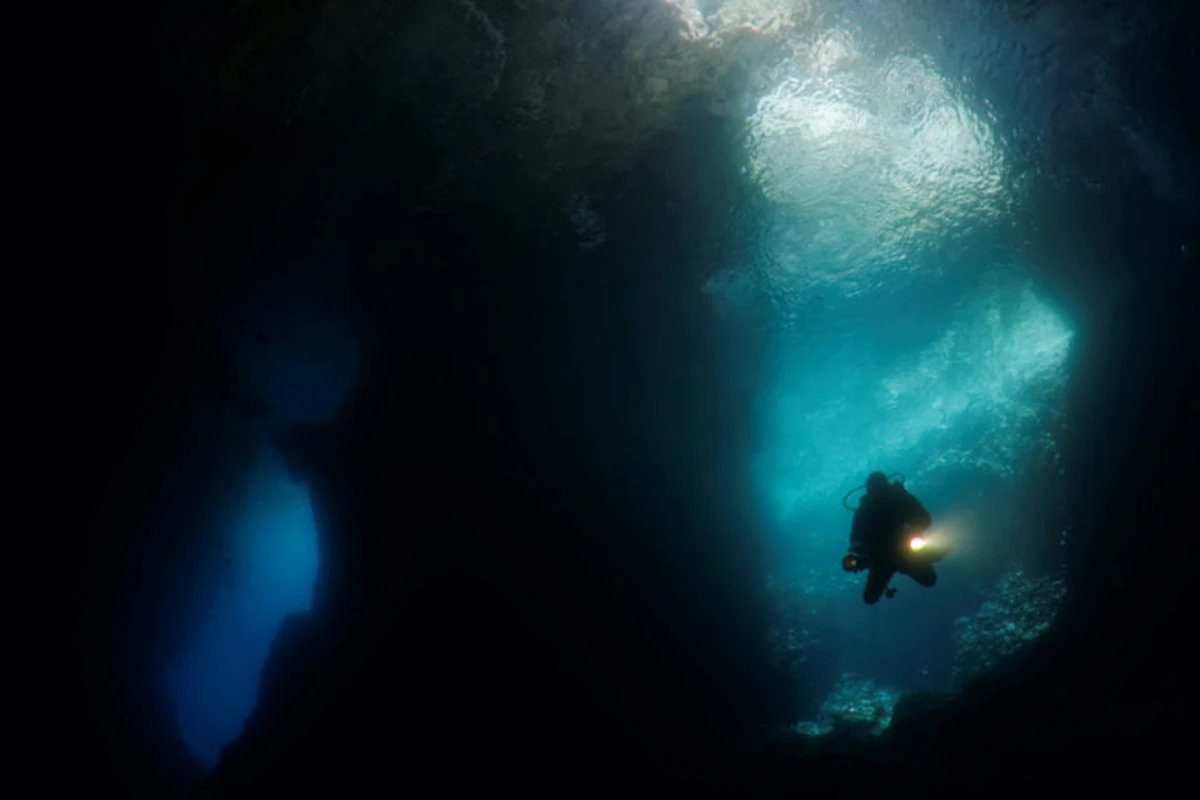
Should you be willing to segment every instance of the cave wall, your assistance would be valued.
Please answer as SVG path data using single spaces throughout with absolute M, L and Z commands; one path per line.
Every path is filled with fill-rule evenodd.
M 650 170 L 627 186 L 628 220 L 613 248 L 582 261 L 568 249 L 538 246 L 479 214 L 414 219 L 406 235 L 389 226 L 382 244 L 365 233 L 355 237 L 370 264 L 403 258 L 407 271 L 373 275 L 372 295 L 393 298 L 381 304 L 363 378 L 340 421 L 325 428 L 298 428 L 281 435 L 281 447 L 299 475 L 310 481 L 324 542 L 321 586 L 312 618 L 298 619 L 276 648 L 251 732 L 228 750 L 212 791 L 246 782 L 284 734 L 290 756 L 269 785 L 339 784 L 350 771 L 370 782 L 398 759 L 408 774 L 454 773 L 456 759 L 467 758 L 500 779 L 537 784 L 567 773 L 607 783 L 643 770 L 694 770 L 696 752 L 714 752 L 727 729 L 783 706 L 761 679 L 767 670 L 760 608 L 756 519 L 745 469 L 751 444 L 748 410 L 755 384 L 756 343 L 750 333 L 717 319 L 690 266 L 706 219 L 681 216 L 666 225 L 652 211 L 682 199 L 663 175 Z M 720 121 L 698 117 L 686 136 L 663 143 L 664 151 L 721 138 Z M 402 740 L 404 752 L 383 757 Z
M 221 362 L 220 331 L 227 314 L 252 287 L 310 263 L 336 274 L 363 340 L 364 374 L 341 419 L 328 427 L 296 427 L 279 436 L 294 473 L 310 483 L 322 538 L 322 572 L 313 613 L 287 622 L 265 673 L 259 709 L 207 788 L 220 797 L 257 787 L 285 790 L 392 777 L 398 760 L 413 775 L 455 775 L 464 758 L 524 780 L 550 780 L 549 764 L 614 781 L 644 766 L 679 771 L 732 724 L 773 705 L 758 678 L 763 644 L 743 619 L 757 614 L 757 559 L 751 498 L 743 473 L 750 433 L 745 422 L 757 364 L 752 334 L 714 316 L 694 263 L 740 182 L 722 119 L 699 102 L 680 129 L 673 106 L 598 144 L 556 139 L 574 158 L 571 175 L 529 180 L 457 140 L 431 136 L 419 94 L 401 92 L 381 123 L 378 94 L 350 79 L 333 104 L 302 123 L 275 112 L 293 86 L 283 73 L 232 99 L 212 93 L 205 70 L 248 22 L 184 7 L 173 21 L 187 46 L 161 47 L 162 73 L 143 77 L 141 105 L 127 109 L 157 147 L 138 179 L 141 236 L 124 249 L 131 268 L 78 286 L 115 289 L 121 301 L 80 311 L 99 330 L 79 355 L 111 393 L 86 419 L 97 512 L 86 529 L 83 626 L 94 654 L 82 696 L 89 711 L 80 743 L 98 777 L 132 796 L 168 796 L 196 779 L 151 682 L 189 626 L 187 614 L 155 592 L 128 591 L 163 568 L 155 540 L 134 523 L 159 496 L 153 478 L 178 442 L 195 436 L 220 399 L 196 412 L 196 394 L 219 398 L 230 366 Z M 589 257 L 562 211 L 563 194 L 584 187 L 617 199 L 600 209 L 616 247 Z M 455 162 L 469 166 L 458 206 L 428 200 L 438 174 L 413 175 L 412 166 Z M 285 53 L 322 11 L 311 3 L 271 40 Z M 370 181 L 348 168 L 390 148 L 411 152 Z M 241 452 L 233 441 L 212 463 L 215 478 L 234 480 Z M 167 641 L 134 621 L 145 603 L 163 612 Z M 612 156 L 613 140 L 627 169 L 607 178 L 589 165 Z M 188 528 L 170 542 L 187 551 Z

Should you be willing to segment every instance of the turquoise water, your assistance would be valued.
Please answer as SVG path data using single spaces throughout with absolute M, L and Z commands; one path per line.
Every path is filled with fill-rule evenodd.
M 705 287 L 723 311 L 750 307 L 766 298 L 772 332 L 757 412 L 763 436 L 753 469 L 775 552 L 768 586 L 778 617 L 771 637 L 797 680 L 807 712 L 828 715 L 828 704 L 854 686 L 889 698 L 899 691 L 953 688 L 963 620 L 972 618 L 1003 575 L 1018 574 L 1030 541 L 1051 536 L 1051 518 L 1020 517 L 1002 502 L 1034 464 L 1055 481 L 1063 397 L 1073 341 L 1073 322 L 1040 282 L 1027 244 L 1033 220 L 1026 190 L 1039 169 L 999 110 L 1012 95 L 992 97 L 980 87 L 1008 58 L 999 48 L 969 63 L 962 56 L 1001 39 L 1005 20 L 965 5 L 931 20 L 892 5 L 821 4 L 807 22 L 786 33 L 792 52 L 769 69 L 769 83 L 747 121 L 751 171 L 765 200 L 755 219 L 760 257 L 714 276 Z M 862 577 L 841 572 L 838 561 L 846 549 L 850 518 L 840 499 L 875 469 L 901 473 L 934 515 L 936 536 L 955 548 L 932 591 L 898 577 L 898 598 L 867 608 L 860 600 Z M 765 13 L 770 3 L 732 3 L 741 14 Z

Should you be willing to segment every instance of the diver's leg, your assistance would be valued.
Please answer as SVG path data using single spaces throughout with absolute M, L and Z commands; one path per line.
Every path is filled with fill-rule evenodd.
M 864 589 L 863 598 L 864 602 L 869 605 L 875 604 L 879 600 L 893 575 L 895 571 L 881 568 L 871 568 L 868 573 L 867 581 Z
M 937 577 L 932 564 L 927 564 L 907 572 L 912 579 L 922 586 L 927 588 L 936 585 Z

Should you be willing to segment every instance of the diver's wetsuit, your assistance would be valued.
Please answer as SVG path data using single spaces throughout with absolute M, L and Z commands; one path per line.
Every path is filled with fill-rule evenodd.
M 855 513 L 852 525 L 850 549 L 869 571 L 862 599 L 868 604 L 874 604 L 880 599 L 893 575 L 898 571 L 908 575 L 922 586 L 931 587 L 937 582 L 932 563 L 906 564 L 902 558 L 906 530 L 910 527 L 922 530 L 932 525 L 932 517 L 922 504 L 899 483 L 891 483 L 869 489 Z

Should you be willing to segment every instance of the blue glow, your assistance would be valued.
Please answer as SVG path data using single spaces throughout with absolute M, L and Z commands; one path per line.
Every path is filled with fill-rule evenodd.
M 262 333 L 268 338 L 263 342 L 254 341 L 239 348 L 238 361 L 242 371 L 242 381 L 247 390 L 273 407 L 272 425 L 281 426 L 296 422 L 317 423 L 330 419 L 334 415 L 354 384 L 358 367 L 357 343 L 330 315 L 301 298 L 287 297 L 248 314 L 246 334 Z
M 226 535 L 219 570 L 222 575 L 210 612 L 179 662 L 167 670 L 167 687 L 175 705 L 181 735 L 190 752 L 208 769 L 215 767 L 222 747 L 240 734 L 243 723 L 256 704 L 260 674 L 283 618 L 292 613 L 310 610 L 318 566 L 317 536 L 307 488 L 289 481 L 280 458 L 270 445 L 264 445 L 247 483 L 243 513 Z
M 974 612 L 987 575 L 1001 569 L 998 558 L 1020 558 L 1020 541 L 1037 539 L 1036 522 L 1019 531 L 1005 498 L 1028 463 L 1057 464 L 1056 436 L 1073 331 L 1036 282 L 1037 265 L 1026 262 L 1021 220 L 1028 182 L 996 123 L 989 98 L 970 95 L 970 85 L 939 73 L 940 61 L 898 35 L 900 18 L 871 6 L 871 24 L 855 24 L 853 4 L 834 4 L 838 10 L 786 34 L 791 55 L 768 71 L 772 88 L 761 95 L 749 122 L 750 171 L 768 202 L 756 227 L 762 257 L 712 276 L 704 287 L 719 313 L 735 313 L 757 302 L 774 312 L 756 412 L 762 439 L 751 466 L 769 525 L 770 568 L 766 587 L 775 615 L 770 641 L 778 659 L 804 687 L 800 700 L 825 716 L 814 699 L 829 691 L 837 706 L 883 708 L 873 698 L 879 692 L 938 690 L 951 686 L 955 617 Z M 841 569 L 852 517 L 839 500 L 875 470 L 904 473 L 907 485 L 926 505 L 935 519 L 923 542 L 953 552 L 937 565 L 937 586 L 923 589 L 902 574 L 893 582 L 899 592 L 872 606 L 862 602 L 864 576 Z M 775 0 L 753 0 L 737 8 L 765 11 Z
M 888 692 L 945 691 L 953 685 L 954 619 L 974 612 L 982 586 L 978 577 L 997 567 L 996 554 L 1009 558 L 1024 533 L 996 520 L 994 508 L 976 494 L 976 487 L 1007 485 L 1034 449 L 1055 452 L 1052 423 L 1061 406 L 1071 334 L 1069 326 L 1021 275 L 983 265 L 962 276 L 951 293 L 958 298 L 947 308 L 923 291 L 892 291 L 884 308 L 864 296 L 809 311 L 804 329 L 777 335 L 759 405 L 764 436 L 754 467 L 764 509 L 772 520 L 773 571 L 767 589 L 782 621 L 774 636 L 784 659 L 801 666 L 812 698 L 834 691 L 841 674 L 856 673 Z M 932 512 L 935 528 L 923 544 L 952 547 L 953 553 L 937 565 L 937 587 L 924 589 L 903 574 L 893 577 L 896 596 L 868 606 L 862 599 L 865 575 L 842 570 L 852 516 L 839 501 L 874 469 L 904 472 L 908 486 Z
M 833 19 L 833 28 L 815 27 L 796 40 L 797 57 L 781 65 L 775 88 L 763 96 L 751 120 L 753 171 L 774 208 L 763 239 L 769 257 L 754 281 L 771 298 L 781 317 L 760 409 L 768 437 L 755 468 L 773 517 L 785 527 L 801 519 L 810 534 L 828 542 L 829 528 L 846 526 L 835 500 L 873 469 L 903 469 L 909 481 L 925 487 L 954 471 L 982 471 L 1006 478 L 1032 442 L 1061 389 L 1072 331 L 1040 294 L 1007 238 L 1006 218 L 1022 200 L 1000 139 L 959 89 L 936 71 L 932 61 L 864 39 Z M 730 304 L 747 291 L 745 276 L 706 287 Z
M 1023 277 L 998 280 L 974 277 L 975 286 L 960 290 L 963 298 L 948 313 L 918 295 L 895 294 L 892 311 L 850 306 L 813 316 L 807 338 L 784 338 L 774 360 L 774 374 L 762 407 L 770 434 L 757 468 L 775 518 L 784 524 L 814 508 L 832 507 L 841 515 L 836 499 L 861 482 L 872 469 L 901 469 L 919 487 L 952 470 L 981 471 L 1008 478 L 1022 455 L 1042 433 L 1040 425 L 1064 388 L 1064 366 L 1072 335 L 1067 325 Z
M 238 416 L 236 402 L 225 423 L 231 442 L 258 441 L 254 465 L 245 476 L 240 499 L 234 508 L 217 510 L 215 517 L 222 520 L 209 534 L 205 557 L 196 566 L 198 596 L 210 605 L 188 646 L 165 672 L 165 686 L 175 708 L 180 737 L 196 759 L 211 770 L 218 762 L 222 748 L 238 736 L 257 702 L 260 679 L 274 639 L 287 615 L 311 610 L 319 566 L 318 534 L 308 488 L 293 481 L 279 453 L 272 446 L 270 433 L 296 423 L 320 424 L 331 421 L 355 383 L 358 366 L 357 343 L 314 298 L 277 291 L 243 317 L 230 341 L 244 401 L 253 406 L 264 404 L 271 409 L 266 418 Z M 232 448 L 231 463 L 236 463 L 236 448 Z

